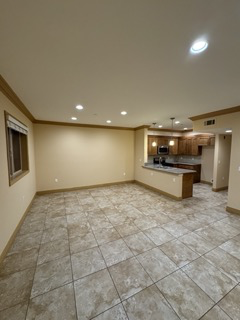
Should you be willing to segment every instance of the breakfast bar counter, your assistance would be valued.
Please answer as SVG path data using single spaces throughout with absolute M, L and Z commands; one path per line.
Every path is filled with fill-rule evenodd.
M 159 192 L 172 198 L 177 200 L 181 200 L 187 198 L 192 197 L 193 191 L 193 178 L 195 171 L 193 170 L 184 169 L 165 166 L 149 163 L 145 163 L 142 167 L 142 174 L 144 177 L 145 183 L 141 183 Z

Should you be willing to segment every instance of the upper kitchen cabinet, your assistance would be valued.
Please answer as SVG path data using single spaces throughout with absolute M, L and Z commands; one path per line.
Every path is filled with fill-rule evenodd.
M 185 138 L 180 138 L 178 142 L 178 154 L 183 155 L 185 155 L 187 151 L 187 144 L 186 146 L 187 142 L 187 139 Z
M 201 155 L 201 147 L 199 147 L 198 142 L 198 138 L 196 137 L 182 137 L 184 138 L 179 138 L 179 143 L 178 154 L 181 155 L 195 155 L 193 156 Z
M 159 138 L 156 136 L 148 136 L 148 155 L 157 155 L 157 147 L 159 144 Z M 155 144 L 157 145 L 152 145 Z
M 210 141 L 210 137 L 208 136 L 199 136 L 198 139 L 198 145 L 203 146 L 208 146 Z
M 169 146 L 169 155 L 178 155 L 178 138 L 173 138 L 172 140 L 174 141 L 174 145 L 173 146 Z

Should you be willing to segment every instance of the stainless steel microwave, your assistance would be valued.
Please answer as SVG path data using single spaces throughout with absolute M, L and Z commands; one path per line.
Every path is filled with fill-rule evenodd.
M 158 146 L 158 154 L 161 155 L 168 155 L 169 153 L 169 147 L 166 145 L 161 145 L 163 146 Z

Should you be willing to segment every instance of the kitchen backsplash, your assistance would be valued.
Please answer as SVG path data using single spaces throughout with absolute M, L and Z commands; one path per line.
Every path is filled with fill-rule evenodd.
M 200 164 L 201 162 L 201 156 L 197 156 L 179 155 L 174 156 L 170 155 L 165 155 L 167 156 L 163 156 L 166 158 L 166 162 L 180 162 L 189 163 Z M 153 163 L 153 158 L 158 157 L 156 156 L 148 156 L 148 161 L 149 163 Z

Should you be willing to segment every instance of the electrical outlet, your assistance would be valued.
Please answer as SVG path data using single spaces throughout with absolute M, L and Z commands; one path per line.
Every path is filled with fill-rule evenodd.
M 151 172 L 150 175 L 153 176 L 153 172 Z
M 124 172 L 123 175 L 124 176 L 127 174 Z
M 177 179 L 173 178 L 173 182 L 176 182 L 176 180 Z
M 240 167 L 239 165 L 238 170 L 240 173 Z
M 224 180 L 224 177 L 222 177 L 222 180 Z
M 57 183 L 58 182 L 58 178 L 55 178 L 55 182 Z

